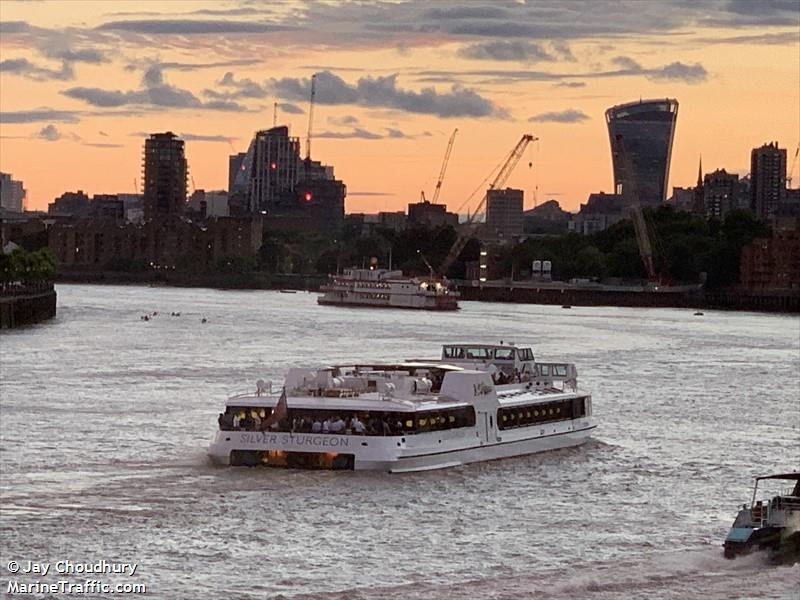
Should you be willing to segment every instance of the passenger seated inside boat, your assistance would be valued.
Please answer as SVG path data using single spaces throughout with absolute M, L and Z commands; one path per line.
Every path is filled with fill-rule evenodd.
M 475 412 L 473 407 L 463 406 L 413 412 L 394 412 L 360 411 L 347 414 L 340 412 L 303 409 L 289 409 L 289 413 L 286 417 L 267 426 L 271 409 L 260 408 L 230 407 L 218 417 L 219 428 L 224 431 L 264 431 L 324 434 L 385 436 L 412 434 L 475 426 Z

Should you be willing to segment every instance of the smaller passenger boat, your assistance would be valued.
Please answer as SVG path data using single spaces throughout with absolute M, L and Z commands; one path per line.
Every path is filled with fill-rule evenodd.
M 756 551 L 767 551 L 772 562 L 792 562 L 800 560 L 800 472 L 765 476 L 756 478 L 755 485 L 750 505 L 743 504 L 724 542 L 724 556 L 730 559 Z M 759 483 L 770 480 L 793 481 L 793 488 L 771 498 L 764 495 L 759 496 Z

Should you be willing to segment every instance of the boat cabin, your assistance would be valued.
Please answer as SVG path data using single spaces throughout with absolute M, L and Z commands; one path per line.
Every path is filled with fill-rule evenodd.
M 502 344 L 498 345 L 476 344 L 449 344 L 442 347 L 442 360 L 458 366 L 473 366 L 477 363 L 484 364 L 494 364 L 497 368 L 507 372 L 516 370 L 533 372 L 534 356 L 531 348 L 519 348 L 511 344 Z

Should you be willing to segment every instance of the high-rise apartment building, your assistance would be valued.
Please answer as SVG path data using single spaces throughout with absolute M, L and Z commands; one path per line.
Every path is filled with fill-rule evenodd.
M 153 134 L 146 140 L 143 160 L 144 178 L 144 217 L 146 221 L 169 215 L 181 215 L 185 208 L 187 192 L 187 163 L 184 151 L 184 142 L 171 132 Z
M 515 241 L 523 234 L 523 190 L 507 188 L 505 189 L 495 189 L 487 191 L 486 210 L 486 235 L 488 239 Z
M 294 192 L 300 173 L 300 143 L 298 137 L 290 137 L 288 127 L 278 126 L 270 129 L 257 131 L 243 159 L 239 160 L 238 156 L 230 158 L 229 168 L 238 165 L 229 194 L 241 198 L 240 203 L 247 212 L 254 213 L 271 214 L 280 209 L 292 206 L 296 200 Z
M 229 165 L 228 186 L 227 190 L 229 194 L 231 194 L 235 185 L 236 177 L 241 169 L 247 153 L 242 152 L 229 156 Z
M 776 211 L 779 205 L 784 202 L 786 197 L 787 151 L 778 147 L 778 142 L 773 142 L 751 150 L 751 170 L 750 197 L 751 209 L 757 218 L 765 220 L 771 217 Z
M 728 173 L 723 169 L 718 169 L 713 172 L 704 176 L 703 181 L 703 204 L 706 218 L 724 219 L 730 211 L 738 208 L 738 200 L 739 178 L 737 174 Z
M 246 153 L 232 155 L 229 160 L 229 207 L 231 215 L 261 214 L 266 215 L 270 226 L 292 230 L 303 230 L 334 231 L 343 224 L 346 187 L 342 181 L 335 179 L 333 167 L 314 160 L 301 158 L 299 138 L 290 136 L 288 126 L 278 126 L 267 130 L 257 131 Z
M 633 181 L 642 206 L 658 206 L 666 200 L 672 146 L 678 111 L 678 102 L 674 99 L 662 99 L 633 102 L 612 107 L 606 111 L 606 118 L 611 145 L 615 191 L 621 193 L 621 187 L 626 176 L 623 158 L 620 154 L 619 137 L 631 165 Z
M 24 189 L 23 182 L 14 180 L 10 174 L 6 173 L 0 173 L 0 207 L 9 211 L 16 212 L 23 212 L 24 208 L 24 203 L 26 195 L 26 190 Z

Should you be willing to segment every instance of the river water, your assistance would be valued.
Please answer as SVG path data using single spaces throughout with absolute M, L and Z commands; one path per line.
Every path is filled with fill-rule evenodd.
M 56 320 L 0 335 L 0 534 L 0 594 L 6 597 L 9 561 L 136 562 L 135 576 L 102 575 L 98 580 L 143 583 L 152 598 L 491 598 L 797 598 L 800 593 L 800 566 L 767 567 L 757 555 L 726 562 L 720 545 L 739 505 L 748 500 L 753 476 L 800 468 L 800 319 L 794 316 L 670 309 L 593 308 L 467 303 L 453 314 L 320 307 L 314 294 L 111 286 L 60 285 Z M 226 394 L 251 389 L 259 377 L 279 382 L 288 367 L 345 361 L 437 357 L 441 342 L 502 340 L 533 344 L 537 358 L 576 362 L 581 386 L 591 391 L 599 426 L 592 441 L 579 448 L 419 474 L 401 475 L 213 467 L 204 455 Z M 18 574 L 19 582 L 58 581 L 49 575 Z M 139 316 L 156 311 L 160 314 L 146 323 Z

